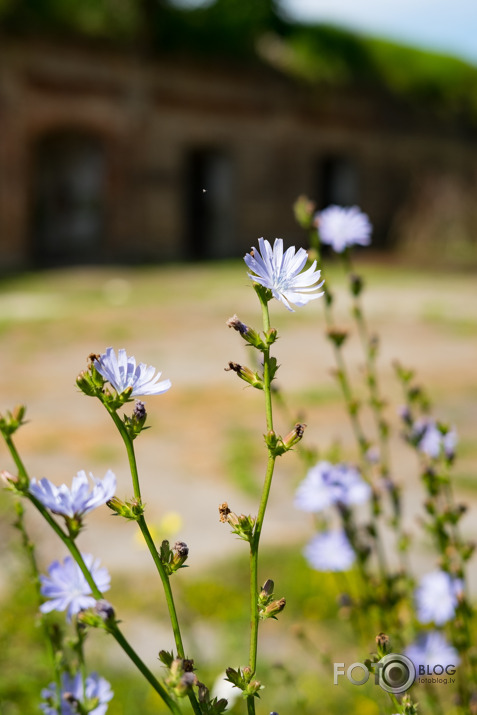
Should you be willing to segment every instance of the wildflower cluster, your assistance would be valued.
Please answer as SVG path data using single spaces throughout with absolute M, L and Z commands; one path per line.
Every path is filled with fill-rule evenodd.
M 372 228 L 368 217 L 356 207 L 346 208 L 333 206 L 316 213 L 312 202 L 302 197 L 295 205 L 295 214 L 298 221 L 309 233 L 311 243 L 317 255 L 321 257 L 321 245 L 327 245 L 337 254 L 347 273 L 352 315 L 359 335 L 365 361 L 365 384 L 375 425 L 375 436 L 370 438 L 361 415 L 363 404 L 357 397 L 350 378 L 343 349 L 350 332 L 336 325 L 333 313 L 335 297 L 327 280 L 324 304 L 328 338 L 332 346 L 336 362 L 335 375 L 340 386 L 358 448 L 361 475 L 345 466 L 322 461 L 312 468 L 296 492 L 295 507 L 317 514 L 334 507 L 341 517 L 341 529 L 333 531 L 323 529 L 311 539 L 304 552 L 311 567 L 320 571 L 345 571 L 356 565 L 363 578 L 360 601 L 347 600 L 349 605 L 368 608 L 368 618 L 372 614 L 378 617 L 378 626 L 392 631 L 399 648 L 419 667 L 456 667 L 460 663 L 467 667 L 459 679 L 459 701 L 465 713 L 477 697 L 475 658 L 471 645 L 471 620 L 473 611 L 466 594 L 466 566 L 474 547 L 462 539 L 458 526 L 466 507 L 454 503 L 449 471 L 455 459 L 457 436 L 454 428 L 431 417 L 429 400 L 421 388 L 412 383 L 413 373 L 396 364 L 396 371 L 404 389 L 406 404 L 400 410 L 403 426 L 402 436 L 417 453 L 421 479 L 427 495 L 424 507 L 427 517 L 426 528 L 433 537 L 437 556 L 436 568 L 427 573 L 416 583 L 406 558 L 410 540 L 403 527 L 402 490 L 393 477 L 389 442 L 390 426 L 385 413 L 387 401 L 381 396 L 377 371 L 379 339 L 368 331 L 361 300 L 365 281 L 353 270 L 350 247 L 369 245 Z M 395 548 L 400 560 L 400 569 L 393 573 L 386 555 L 381 528 L 390 507 L 391 517 L 388 522 L 395 534 Z M 369 522 L 364 525 L 365 539 L 352 516 L 353 505 L 363 505 L 368 499 L 372 506 Z M 422 697 L 434 708 L 440 708 L 438 695 L 432 690 Z M 407 697 L 400 704 L 403 713 L 416 713 L 416 705 Z M 375 554 L 377 571 L 370 569 L 370 557 Z M 372 593 L 367 592 L 367 584 L 372 584 Z M 383 500 L 387 495 L 390 499 L 387 507 Z M 369 610 L 374 603 L 378 610 Z
M 230 361 L 224 369 L 259 391 L 264 407 L 264 423 L 260 440 L 266 464 L 256 513 L 235 513 L 224 500 L 219 507 L 219 518 L 247 547 L 249 554 L 250 609 L 248 663 L 227 668 L 210 692 L 184 643 L 172 585 L 191 556 L 185 541 L 169 539 L 170 528 L 157 543 L 148 524 L 148 508 L 142 497 L 135 447 L 149 417 L 143 398 L 164 395 L 172 386 L 155 368 L 109 346 L 102 354 L 92 353 L 75 383 L 84 395 L 96 398 L 114 424 L 126 449 L 131 485 L 120 484 L 124 498 L 117 497 L 118 481 L 111 469 L 101 479 L 81 469 L 70 484 L 57 485 L 46 478 L 31 478 L 15 446 L 14 435 L 24 423 L 24 406 L 0 416 L 0 430 L 13 460 L 15 474 L 4 470 L 1 475 L 16 501 L 17 522 L 37 586 L 38 609 L 43 630 L 50 644 L 52 682 L 43 689 L 40 709 L 47 715 L 105 715 L 113 695 L 109 682 L 87 668 L 85 643 L 95 629 L 101 629 L 115 640 L 172 714 L 181 715 L 185 699 L 195 715 L 221 715 L 242 698 L 248 715 L 254 715 L 266 672 L 259 667 L 259 634 L 286 609 L 286 600 L 270 578 L 258 581 L 262 532 L 278 458 L 295 449 L 307 463 L 307 472 L 295 490 L 294 506 L 312 517 L 315 531 L 302 552 L 312 570 L 333 573 L 342 586 L 339 600 L 357 634 L 369 645 L 370 633 L 378 633 L 375 652 L 365 665 L 375 676 L 391 652 L 391 641 L 418 668 L 460 668 L 455 715 L 471 714 L 477 701 L 477 659 L 473 645 L 474 611 L 469 599 L 467 567 L 474 547 L 461 536 L 460 523 L 466 507 L 454 501 L 450 471 L 456 458 L 457 434 L 452 426 L 432 418 L 429 399 L 413 381 L 413 373 L 396 365 L 406 401 L 400 412 L 403 439 L 416 454 L 417 466 L 426 497 L 421 521 L 433 541 L 435 558 L 418 580 L 408 561 L 410 538 L 404 527 L 402 489 L 395 479 L 390 446 L 391 428 L 378 376 L 379 339 L 368 328 L 361 302 L 365 284 L 352 265 L 351 248 L 370 245 L 372 227 L 368 216 L 355 207 L 331 206 L 317 213 L 309 199 L 300 199 L 294 208 L 298 221 L 309 233 L 314 259 L 303 249 L 285 248 L 280 237 L 272 244 L 261 238 L 244 260 L 261 309 L 262 325 L 259 331 L 234 314 L 226 323 L 245 344 L 251 365 Z M 306 423 L 288 417 L 284 430 L 276 428 L 275 407 L 279 393 L 272 387 L 280 366 L 274 354 L 279 331 L 270 322 L 270 304 L 276 299 L 290 312 L 322 297 L 327 336 L 336 361 L 336 376 L 356 443 L 356 459 L 348 463 L 335 448 L 333 458 L 324 459 L 302 446 Z M 95 555 L 82 553 L 78 545 L 89 514 L 106 506 L 115 516 L 124 518 L 142 536 L 161 586 L 170 622 L 172 650 L 159 650 L 161 675 L 154 674 L 122 633 L 115 607 L 103 597 L 111 585 L 110 574 Z M 347 365 L 346 346 L 351 330 L 335 323 L 335 295 L 321 277 L 323 244 L 336 253 L 346 272 L 351 314 L 364 357 L 364 401 Z M 42 574 L 23 519 L 24 504 L 33 506 L 69 552 L 62 560 L 53 560 Z M 390 688 L 392 710 L 404 715 L 421 713 L 410 694 Z M 420 689 L 420 707 L 428 704 L 432 712 L 443 712 L 437 691 Z M 53 627 L 53 612 L 66 613 L 61 628 Z M 363 415 L 367 406 L 371 419 Z
M 51 647 L 54 681 L 43 690 L 41 710 L 46 713 L 105 715 L 112 696 L 110 685 L 96 673 L 88 674 L 85 665 L 84 643 L 91 629 L 100 628 L 112 635 L 173 714 L 180 715 L 180 700 L 187 697 L 195 715 L 220 715 L 227 707 L 227 700 L 216 696 L 198 679 L 192 660 L 186 656 L 170 581 L 177 571 L 186 567 L 189 551 L 187 544 L 179 539 L 171 548 L 168 538 L 156 547 L 146 520 L 146 507 L 142 500 L 134 444 L 145 428 L 147 409 L 140 397 L 161 395 L 170 389 L 171 382 L 146 363 L 139 363 L 123 349 L 116 351 L 111 346 L 103 353 L 89 355 L 87 369 L 81 372 L 75 383 L 84 395 L 98 399 L 116 426 L 126 449 L 131 474 L 132 496 L 124 500 L 116 496 L 117 478 L 110 469 L 101 480 L 82 470 L 73 478 L 71 485 L 56 485 L 47 478 L 30 478 L 11 437 L 23 423 L 25 409 L 21 407 L 0 417 L 0 429 L 18 470 L 18 475 L 3 472 L 4 480 L 17 497 L 29 500 L 68 549 L 69 555 L 50 564 L 45 575 L 39 573 L 24 523 L 21 527 L 25 544 L 30 550 L 32 568 L 38 583 L 38 606 Z M 226 324 L 237 331 L 243 340 L 261 354 L 261 369 L 252 369 L 230 361 L 228 369 L 264 393 L 266 421 L 265 445 L 268 453 L 268 464 L 257 516 L 235 515 L 224 502 L 220 508 L 220 518 L 231 525 L 233 532 L 249 543 L 251 559 L 251 623 L 250 662 L 246 667 L 226 670 L 226 680 L 244 695 L 249 715 L 255 711 L 255 700 L 263 686 L 256 678 L 259 621 L 275 619 L 285 606 L 285 598 L 274 596 L 272 580 L 258 588 L 258 555 L 260 538 L 276 458 L 294 448 L 302 440 L 305 425 L 297 422 L 283 438 L 273 430 L 271 384 L 278 369 L 278 362 L 269 352 L 277 338 L 277 331 L 269 325 L 268 303 L 274 297 L 292 311 L 291 304 L 301 306 L 323 295 L 318 290 L 323 284 L 315 263 L 304 271 L 308 257 L 304 249 L 283 251 L 283 241 L 277 238 L 272 248 L 268 241 L 259 238 L 260 253 L 255 249 L 244 257 L 262 308 L 263 332 L 259 333 L 233 316 Z M 83 554 L 76 544 L 89 513 L 106 505 L 116 515 L 136 523 L 148 549 L 162 585 L 171 623 L 175 652 L 161 651 L 159 657 L 166 670 L 162 682 L 152 673 L 122 634 L 114 607 L 102 596 L 110 587 L 110 575 L 93 554 Z M 67 641 L 66 632 L 56 635 L 47 620 L 51 611 L 66 612 L 66 627 L 73 631 L 73 640 Z M 66 642 L 72 642 L 71 656 L 66 657 Z M 134 408 L 128 412 L 128 404 L 134 400 Z

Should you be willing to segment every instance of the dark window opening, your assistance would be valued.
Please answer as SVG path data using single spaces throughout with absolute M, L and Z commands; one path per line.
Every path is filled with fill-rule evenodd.
M 353 161 L 346 157 L 340 156 L 328 156 L 321 163 L 320 178 L 320 185 L 321 189 L 318 194 L 321 198 L 321 207 L 324 208 L 332 204 L 343 206 L 351 206 L 359 203 L 359 179 L 357 166 Z
M 224 152 L 214 149 L 191 150 L 187 158 L 186 201 L 187 241 L 187 256 L 193 259 L 224 258 L 234 255 L 233 194 L 233 166 L 229 156 Z
M 101 140 L 91 135 L 68 131 L 50 134 L 40 139 L 34 148 L 33 165 L 33 217 L 32 234 L 34 259 L 39 264 L 90 263 L 100 260 L 104 236 L 105 192 L 105 152 Z

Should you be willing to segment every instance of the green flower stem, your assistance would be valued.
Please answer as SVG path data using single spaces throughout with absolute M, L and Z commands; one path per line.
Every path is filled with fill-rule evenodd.
M 159 554 L 155 546 L 144 517 L 142 516 L 138 518 L 138 524 L 162 582 L 174 636 L 178 657 L 183 658 L 185 657 L 183 644 L 175 606 L 169 578 L 160 559 Z
M 266 418 L 267 430 L 269 431 L 273 430 L 272 400 L 271 395 L 270 362 L 270 348 L 268 347 L 263 350 L 264 364 L 264 392 L 265 398 Z M 270 322 L 268 304 L 261 293 L 257 292 L 260 302 L 262 311 L 263 329 L 266 334 L 270 329 Z
M 30 572 L 33 580 L 38 607 L 42 604 L 43 600 L 41 593 L 41 587 L 40 576 L 35 553 L 35 548 L 33 543 L 30 539 L 26 530 L 24 516 L 25 510 L 19 498 L 15 504 L 17 515 L 17 520 L 15 525 L 21 533 L 22 545 L 26 553 L 30 568 Z M 41 624 L 47 646 L 48 656 L 51 662 L 51 666 L 55 677 L 55 681 L 59 690 L 61 687 L 61 671 L 58 665 L 57 659 L 55 656 L 55 650 L 47 620 L 43 614 L 41 614 Z
M 357 412 L 357 404 L 352 392 L 351 386 L 345 362 L 342 353 L 342 349 L 333 342 L 333 348 L 335 360 L 338 368 L 337 375 L 340 386 L 345 400 L 353 431 L 360 450 L 360 456 L 366 470 L 365 457 L 369 444 L 363 432 Z M 325 306 L 325 316 L 328 327 L 331 328 L 334 324 L 331 314 L 331 310 L 330 306 Z
M 175 714 L 180 715 L 181 711 L 175 702 L 169 695 L 165 689 L 149 670 L 124 637 L 117 624 L 110 625 L 108 630 L 139 670 L 160 696 L 171 711 Z M 73 539 L 62 530 L 39 501 L 32 495 L 28 495 L 30 500 L 61 539 L 68 549 L 81 570 L 88 584 L 95 599 L 102 599 L 103 595 L 98 588 L 81 555 Z
M 16 466 L 18 470 L 19 476 L 28 481 L 28 474 L 26 469 L 21 459 L 14 443 L 10 435 L 2 433 L 3 437 Z
M 109 626 L 108 630 L 145 678 L 151 685 L 174 715 L 182 715 L 179 707 L 152 673 L 131 646 L 116 624 Z M 93 595 L 97 600 L 102 599 L 103 595 L 96 585 L 73 539 L 67 534 L 62 529 L 45 508 L 32 494 L 26 494 L 27 497 L 62 541 L 78 565 L 91 589 Z M 28 474 L 25 468 L 11 437 L 4 436 L 7 445 L 21 476 L 25 479 L 29 479 Z
M 170 583 L 169 577 L 165 570 L 149 530 L 144 515 L 137 518 L 137 522 L 161 580 L 163 587 L 178 657 L 184 658 L 185 654 L 177 613 Z M 123 440 L 127 452 L 135 497 L 140 504 L 141 496 L 138 471 L 133 441 L 128 433 L 126 428 L 116 411 L 111 409 L 105 405 L 115 424 Z M 191 692 L 189 698 L 192 707 L 196 715 L 200 715 L 201 711 L 195 693 Z
M 258 558 L 260 539 L 273 476 L 276 457 L 269 448 L 269 454 L 259 509 L 252 538 L 250 544 L 250 597 L 251 619 L 249 664 L 253 674 L 256 672 L 257 660 L 259 616 L 258 607 Z M 266 423 L 268 432 L 273 431 L 273 420 L 271 391 L 270 348 L 268 347 L 262 350 L 264 360 L 263 365 L 263 386 L 265 398 Z M 263 329 L 266 334 L 270 328 L 270 323 L 267 299 L 257 290 L 262 310 Z M 247 707 L 248 715 L 253 715 L 255 711 L 255 697 L 250 695 L 247 699 Z
M 358 406 L 353 394 L 349 377 L 341 346 L 332 341 L 334 355 L 337 366 L 337 375 L 350 419 L 351 424 L 359 449 L 362 473 L 367 482 L 371 483 L 366 455 L 369 445 L 361 425 L 358 413 Z M 380 511 L 379 496 L 375 493 L 371 517 L 375 534 L 374 539 L 378 564 L 383 584 L 387 584 L 387 563 L 385 554 L 380 541 L 378 526 L 378 515 Z M 335 326 L 332 310 L 332 302 L 325 297 L 324 304 L 325 318 L 328 329 L 332 330 Z
M 171 712 L 175 715 L 181 715 L 181 710 L 177 703 L 172 699 L 165 689 L 156 679 L 139 657 L 130 645 L 118 627 L 115 626 L 111 633 L 122 648 L 145 678 L 161 697 Z
M 141 496 L 138 471 L 133 442 L 130 437 L 123 422 L 115 410 L 110 408 L 106 403 L 103 403 L 114 422 L 123 440 L 127 452 L 133 486 L 134 495 L 138 502 L 141 502 Z
M 253 696 L 249 696 L 248 698 L 247 696 L 247 714 L 250 715 L 255 715 L 255 699 Z
M 160 558 L 149 530 L 144 515 L 138 518 L 138 524 L 162 582 L 174 636 L 178 657 L 184 658 L 184 649 L 175 606 L 169 579 Z M 115 411 L 107 408 L 122 438 L 127 451 L 135 497 L 140 503 L 141 497 L 138 472 L 134 446 L 124 424 Z

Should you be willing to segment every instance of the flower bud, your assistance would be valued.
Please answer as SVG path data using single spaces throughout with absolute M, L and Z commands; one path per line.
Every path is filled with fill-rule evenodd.
M 263 381 L 261 377 L 256 372 L 254 373 L 250 368 L 246 367 L 234 362 L 229 362 L 227 368 L 223 368 L 227 371 L 234 371 L 240 378 L 256 388 L 263 390 Z
M 76 385 L 85 395 L 90 396 L 97 396 L 97 387 L 94 382 L 92 378 L 90 373 L 86 371 L 82 371 L 76 378 Z
M 173 550 L 174 553 L 171 564 L 172 571 L 175 571 L 182 567 L 184 563 L 187 559 L 189 554 L 189 549 L 186 543 L 181 541 L 177 541 L 174 545 Z
M 380 658 L 382 658 L 386 655 L 391 652 L 391 646 L 389 636 L 381 632 L 376 637 L 377 651 Z
M 308 230 L 313 227 L 314 215 L 316 207 L 315 203 L 305 196 L 300 196 L 293 205 L 293 209 L 296 221 L 303 229 Z
M 30 480 L 27 475 L 12 475 L 8 470 L 2 470 L 0 473 L 0 477 L 5 484 L 7 488 L 18 493 L 18 494 L 25 495 L 28 493 Z
M 249 327 L 240 321 L 237 315 L 235 315 L 226 321 L 227 326 L 236 330 L 246 342 L 260 350 L 264 350 L 266 346 L 258 333 L 254 329 Z
M 261 682 L 257 680 L 253 680 L 248 684 L 244 691 L 245 694 L 251 696 L 249 695 L 254 695 L 258 693 L 258 691 L 262 689 L 262 687 Z
M 270 579 L 267 579 L 267 580 L 264 585 L 263 585 L 259 595 L 259 600 L 260 598 L 264 599 L 267 598 L 273 594 L 274 588 L 274 581 Z
M 265 334 L 267 347 L 273 344 L 277 339 L 278 335 L 277 330 L 274 328 L 270 328 Z
M 146 407 L 144 401 L 136 400 L 134 409 L 131 418 L 124 414 L 123 419 L 124 423 L 129 436 L 133 440 L 137 437 L 144 428 L 147 417 Z M 120 395 L 125 395 L 127 390 Z
M 283 440 L 283 445 L 287 451 L 289 450 L 302 439 L 305 429 L 307 425 L 303 423 L 296 423 L 293 429 Z
M 13 412 L 7 411 L 5 415 L 0 414 L 0 432 L 6 437 L 13 435 L 17 430 L 21 426 L 24 424 L 23 419 L 26 411 L 26 407 L 22 405 L 14 407 Z
M 19 477 L 17 476 L 12 475 L 11 473 L 6 470 L 2 470 L 1 472 L 0 470 L 0 477 L 4 482 L 7 486 L 15 486 L 17 485 L 19 481 Z
M 267 605 L 265 609 L 260 612 L 260 618 L 264 619 L 272 618 L 276 619 L 276 616 L 285 608 L 286 602 L 286 598 L 281 598 L 281 599 L 273 601 Z
M 341 330 L 337 328 L 332 328 L 327 331 L 327 336 L 330 341 L 338 348 L 342 346 L 348 337 L 348 332 L 344 330 Z
M 223 523 L 229 523 L 232 528 L 232 532 L 238 535 L 243 540 L 250 542 L 252 538 L 255 524 L 255 518 L 241 514 L 239 516 L 230 510 L 227 503 L 225 502 L 219 506 L 220 521 Z
M 124 502 L 115 496 L 105 504 L 117 515 L 119 515 L 127 519 L 136 520 L 144 514 L 144 507 L 142 503 L 136 499 Z
M 362 291 L 364 284 L 362 277 L 356 274 L 350 274 L 349 278 L 350 284 L 350 288 L 351 292 L 354 297 L 358 297 Z
M 113 607 L 106 599 L 99 599 L 94 606 L 88 609 L 81 610 L 78 614 L 77 619 L 80 624 L 96 628 L 102 628 L 109 631 L 109 627 L 115 624 L 115 612 Z
M 253 672 L 250 666 L 245 666 L 242 671 L 243 678 L 246 683 L 249 683 L 253 674 Z

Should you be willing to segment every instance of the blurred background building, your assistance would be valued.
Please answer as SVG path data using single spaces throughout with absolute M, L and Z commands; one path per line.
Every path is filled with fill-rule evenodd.
M 243 254 L 259 235 L 300 240 L 291 206 L 300 193 L 314 198 L 319 209 L 331 203 L 361 205 L 375 225 L 375 246 L 386 248 L 409 239 L 437 249 L 440 240 L 475 246 L 477 167 L 477 69 L 461 61 L 365 38 L 332 27 L 304 25 L 286 18 L 274 0 L 216 0 L 205 7 L 185 11 L 164 0 L 10 0 L 0 0 L 0 265 L 3 270 L 59 264 L 156 261 L 230 257 Z

